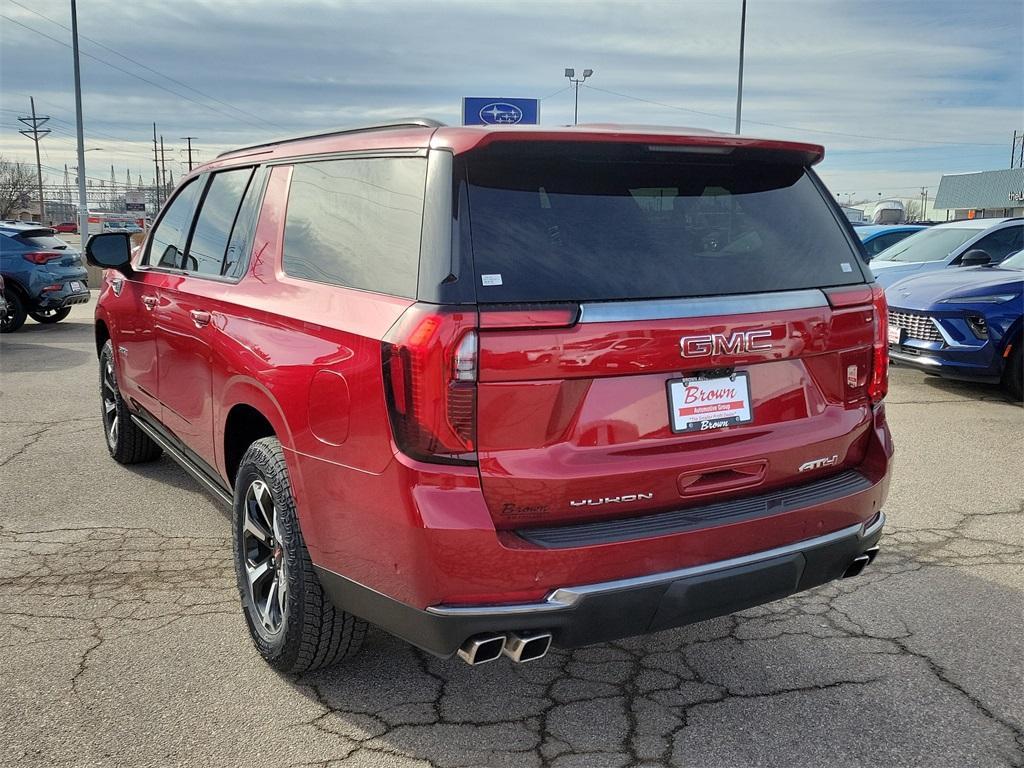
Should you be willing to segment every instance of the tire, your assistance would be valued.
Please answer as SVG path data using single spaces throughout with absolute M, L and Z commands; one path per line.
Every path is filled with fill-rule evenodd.
M 1011 398 L 1018 402 L 1024 400 L 1024 338 L 1015 342 L 1015 347 L 1006 362 L 1003 377 L 1003 384 Z
M 26 320 L 27 314 L 24 302 L 18 293 L 8 288 L 4 288 L 4 295 L 7 305 L 7 310 L 0 319 L 0 333 L 12 333 L 20 329 Z
M 62 321 L 70 314 L 71 309 L 69 306 L 54 310 L 37 310 L 29 311 L 29 316 L 38 323 L 45 324 L 53 324 Z
M 367 627 L 366 622 L 334 606 L 324 592 L 314 570 L 297 519 L 294 500 L 281 446 L 277 438 L 263 438 L 251 444 L 240 462 L 234 488 L 233 536 L 236 574 L 245 619 L 257 650 L 272 667 L 283 673 L 300 673 L 324 667 L 355 655 L 361 646 Z
M 153 461 L 161 455 L 162 449 L 131 420 L 129 412 L 118 388 L 116 380 L 112 342 L 108 339 L 101 350 L 100 359 L 100 377 L 101 410 L 107 447 L 110 454 L 117 462 L 127 465 Z

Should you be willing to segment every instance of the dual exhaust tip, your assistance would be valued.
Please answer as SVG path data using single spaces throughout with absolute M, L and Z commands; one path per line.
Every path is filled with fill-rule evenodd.
M 873 546 L 860 555 L 854 558 L 844 573 L 842 578 L 850 578 L 859 575 L 868 564 L 872 563 L 879 551 L 879 546 Z
M 516 663 L 524 663 L 542 658 L 550 648 L 552 637 L 550 632 L 511 632 L 506 634 L 492 633 L 476 635 L 465 641 L 458 651 L 458 656 L 471 665 L 477 665 L 496 660 L 503 654 Z

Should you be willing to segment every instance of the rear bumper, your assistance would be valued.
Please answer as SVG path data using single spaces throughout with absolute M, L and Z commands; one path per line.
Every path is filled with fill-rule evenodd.
M 36 303 L 36 308 L 43 310 L 50 310 L 59 309 L 75 305 L 88 303 L 91 297 L 87 284 L 83 281 L 81 281 L 84 287 L 82 291 L 72 292 L 67 287 L 59 292 L 49 292 L 45 293 L 39 297 Z
M 531 630 L 550 631 L 557 646 L 576 647 L 685 625 L 776 600 L 841 577 L 855 558 L 878 544 L 886 518 L 881 511 L 869 521 L 814 538 L 739 557 L 676 570 L 611 581 L 556 588 L 542 601 L 509 605 L 431 606 L 421 611 L 318 566 L 319 579 L 335 603 L 415 645 L 441 657 L 452 656 L 466 639 L 480 633 Z

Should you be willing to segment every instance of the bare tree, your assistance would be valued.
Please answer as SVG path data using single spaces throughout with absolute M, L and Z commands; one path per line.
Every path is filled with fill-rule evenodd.
M 902 201 L 904 208 L 906 221 L 916 221 L 923 218 L 921 211 L 921 204 L 919 200 L 909 199 Z
M 10 218 L 15 212 L 29 204 L 30 194 L 36 186 L 36 175 L 29 167 L 22 163 L 15 161 L 9 161 L 0 155 L 0 219 Z

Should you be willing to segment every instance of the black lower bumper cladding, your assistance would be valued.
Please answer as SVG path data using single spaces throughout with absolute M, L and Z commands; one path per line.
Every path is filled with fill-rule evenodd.
M 878 544 L 886 517 L 880 512 L 868 522 L 783 547 L 715 563 L 617 581 L 556 589 L 543 602 L 513 605 L 435 606 L 422 610 L 404 604 L 328 570 L 317 567 L 320 580 L 335 604 L 438 656 L 451 657 L 466 639 L 479 633 L 531 630 L 551 631 L 556 646 L 575 647 L 682 626 L 776 600 L 842 577 L 853 560 Z

